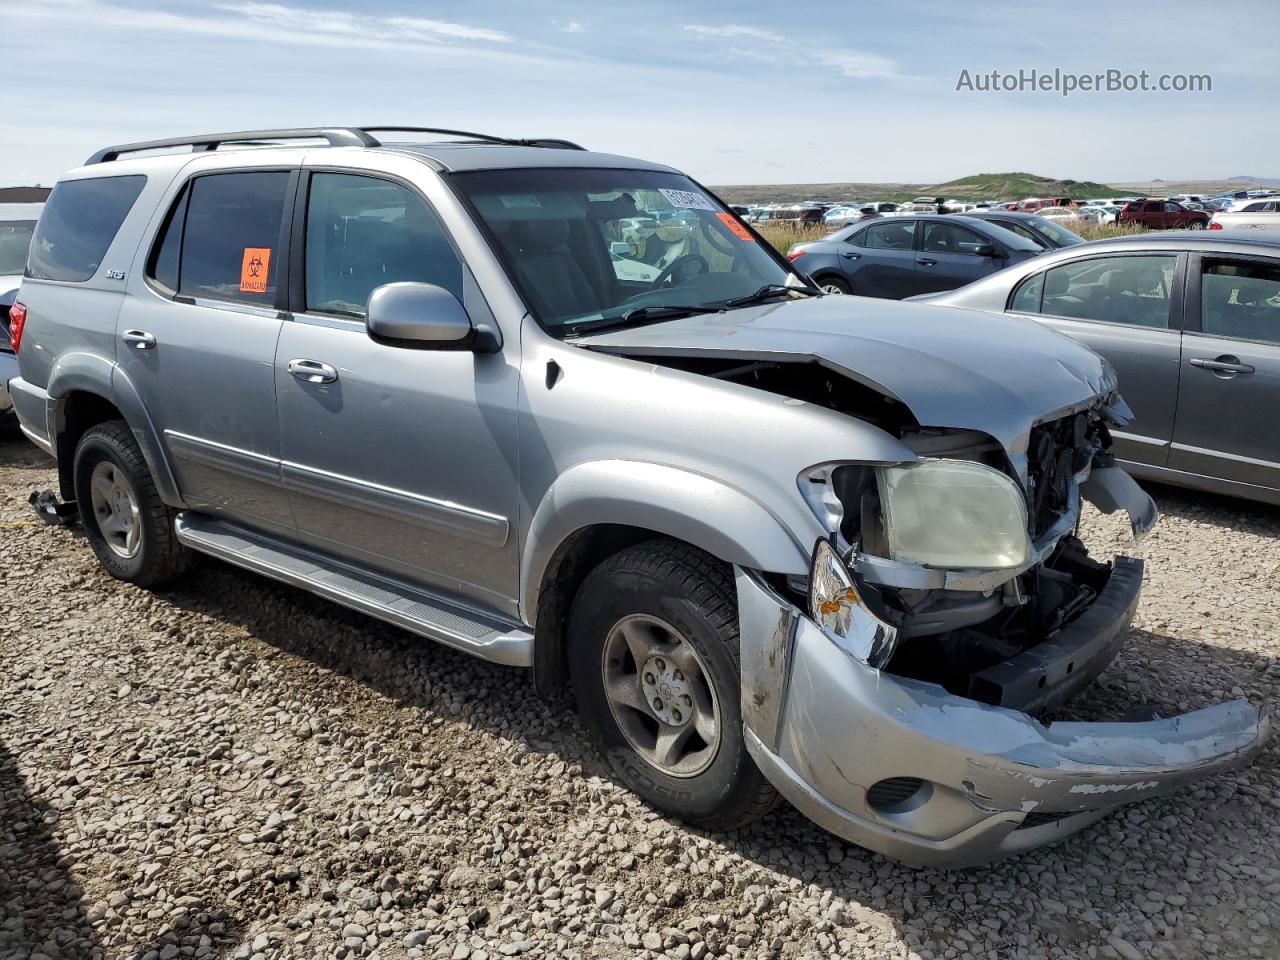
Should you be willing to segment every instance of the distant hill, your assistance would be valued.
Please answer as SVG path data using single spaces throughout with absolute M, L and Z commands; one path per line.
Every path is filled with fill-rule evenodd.
M 1227 179 L 1234 182 L 1245 182 L 1257 184 L 1280 185 L 1280 178 L 1272 178 L 1241 176 L 1234 176 Z
M 852 199 L 902 201 L 916 197 L 941 195 L 956 199 L 1012 200 L 1030 197 L 1067 196 L 1080 199 L 1116 195 L 1119 191 L 1108 185 L 1086 181 L 1062 180 L 1026 173 L 1016 172 L 978 174 L 940 184 L 847 182 L 835 183 L 733 185 L 713 188 L 727 202 L 746 205 L 774 202 L 791 203 L 809 200 L 832 202 Z
M 12 203 L 45 202 L 50 192 L 50 188 L 36 186 L 32 187 L 14 187 L 0 188 L 0 203 Z
M 984 173 L 939 184 L 931 188 L 939 194 L 958 199 L 1020 199 L 1028 197 L 1065 196 L 1077 199 L 1110 195 L 1116 192 L 1113 187 L 1095 182 L 1057 179 L 1021 172 L 1008 173 Z

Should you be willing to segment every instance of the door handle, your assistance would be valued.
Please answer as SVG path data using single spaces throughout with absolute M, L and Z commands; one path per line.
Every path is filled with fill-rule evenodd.
M 931 266 L 936 265 L 937 261 L 936 259 L 921 257 L 923 258 L 917 258 L 916 262 L 923 266 Z
M 850 252 L 844 252 L 840 255 L 845 259 L 854 260 L 860 259 L 861 255 L 860 253 Z
M 122 337 L 123 342 L 139 350 L 145 350 L 154 348 L 158 342 L 152 333 L 146 331 L 131 329 L 123 332 Z
M 1224 378 L 1229 379 L 1239 374 L 1247 375 L 1255 373 L 1255 366 L 1240 362 L 1239 358 L 1231 355 L 1223 355 L 1214 359 L 1204 358 L 1192 358 L 1188 361 L 1190 365 L 1200 368 L 1209 370 Z
M 335 368 L 325 363 L 307 359 L 293 359 L 288 362 L 287 368 L 289 373 L 301 381 L 318 384 L 335 382 L 338 378 L 338 374 Z

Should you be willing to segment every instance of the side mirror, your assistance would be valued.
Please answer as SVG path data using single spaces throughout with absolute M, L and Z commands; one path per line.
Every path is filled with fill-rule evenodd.
M 485 326 L 475 326 L 461 303 L 451 292 L 437 285 L 423 282 L 393 282 L 376 287 L 370 294 L 367 304 L 367 333 L 375 340 L 402 346 L 429 349 L 470 349 L 480 352 L 494 352 L 502 345 L 497 332 Z
M 610 243 L 609 251 L 612 256 L 618 258 L 629 258 L 632 254 L 632 247 L 630 243 L 619 241 L 615 241 Z
M 996 257 L 1001 255 L 993 244 L 989 243 L 984 243 L 975 248 L 974 255 L 985 257 Z

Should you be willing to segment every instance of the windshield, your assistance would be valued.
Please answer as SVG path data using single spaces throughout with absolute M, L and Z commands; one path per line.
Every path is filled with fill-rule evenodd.
M 24 272 L 31 240 L 37 222 L 33 221 L 0 221 L 0 276 L 19 275 Z
M 685 177 L 669 173 L 605 168 L 601 169 L 521 169 L 459 173 L 451 176 L 496 242 L 512 277 L 542 327 L 557 336 L 571 335 L 575 328 L 618 319 L 635 308 L 716 307 L 736 298 L 752 295 L 767 285 L 804 284 L 733 215 Z
M 1059 247 L 1071 246 L 1085 242 L 1084 238 L 1049 219 L 1037 217 L 1035 223 L 1037 229 L 1047 236 Z

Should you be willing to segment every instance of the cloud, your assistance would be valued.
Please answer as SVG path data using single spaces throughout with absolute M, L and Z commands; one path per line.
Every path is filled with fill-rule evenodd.
M 773 54 L 751 49 L 739 47 L 727 47 L 725 52 L 735 58 L 755 60 L 760 62 L 775 63 L 779 62 L 779 57 Z
M 405 30 L 415 34 L 446 39 L 477 40 L 506 43 L 514 40 L 511 35 L 497 30 L 429 19 L 410 17 L 391 17 L 380 21 L 392 27 Z
M 411 17 L 380 17 L 342 10 L 318 10 L 275 3 L 253 2 L 217 3 L 198 12 L 174 12 L 97 0 L 44 0 L 39 4 L 10 4 L 0 0 L 0 8 L 7 16 L 31 20 L 69 21 L 78 25 L 200 35 L 204 37 L 347 49 L 431 50 L 456 55 L 497 55 L 489 44 L 508 44 L 516 38 L 502 31 L 453 22 Z
M 576 20 L 571 20 L 562 28 L 563 32 L 572 33 L 584 33 L 588 31 L 583 24 Z
M 843 76 L 858 79 L 898 79 L 902 77 L 897 65 L 893 60 L 879 55 L 853 51 L 823 54 L 818 57 L 819 61 L 830 67 Z
M 734 24 L 713 26 L 707 25 L 691 24 L 683 26 L 684 30 L 702 37 L 731 38 L 746 38 L 777 43 L 784 42 L 786 38 L 781 34 L 756 27 Z

